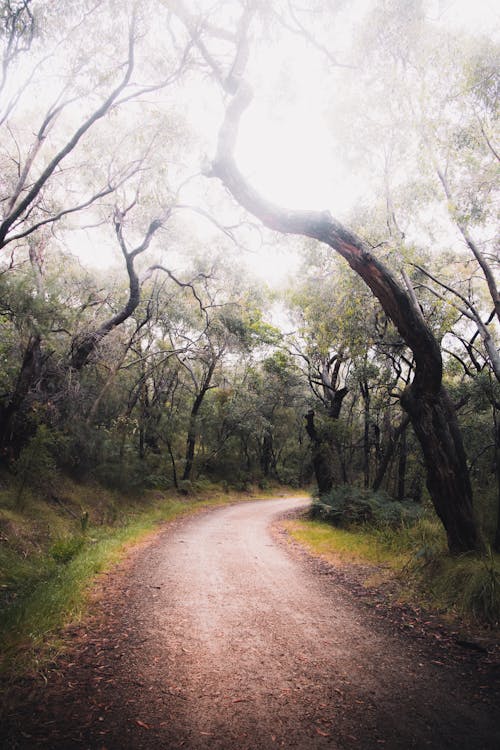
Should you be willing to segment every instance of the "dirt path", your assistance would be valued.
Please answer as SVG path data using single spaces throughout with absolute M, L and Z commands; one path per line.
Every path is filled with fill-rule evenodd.
M 75 648 L 50 673 L 46 688 L 34 692 L 7 722 L 7 748 L 94 748 L 98 750 L 155 749 L 266 750 L 270 748 L 348 748 L 354 750 L 427 748 L 500 749 L 500 733 L 489 674 L 474 663 L 474 654 L 461 661 L 448 649 L 399 632 L 390 621 L 364 605 L 286 546 L 277 542 L 270 530 L 271 521 L 288 509 L 301 507 L 306 501 L 281 499 L 226 507 L 174 525 L 105 582 L 102 601 L 91 624 L 74 632 Z

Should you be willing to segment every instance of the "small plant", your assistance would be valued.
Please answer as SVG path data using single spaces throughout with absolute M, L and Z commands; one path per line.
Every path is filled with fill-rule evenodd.
M 179 494 L 187 496 L 192 495 L 194 488 L 191 480 L 180 480 L 178 483 L 178 490 Z
M 85 541 L 83 537 L 79 536 L 74 536 L 57 540 L 52 546 L 49 551 L 50 556 L 58 563 L 67 563 L 79 553 L 83 546 Z
M 80 518 L 80 522 L 82 534 L 84 534 L 87 532 L 89 523 L 89 513 L 88 511 L 84 511 L 81 516 Z

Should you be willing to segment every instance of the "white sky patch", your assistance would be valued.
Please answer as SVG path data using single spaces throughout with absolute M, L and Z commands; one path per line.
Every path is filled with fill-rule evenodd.
M 340 218 L 351 210 L 363 194 L 364 186 L 356 175 L 348 172 L 342 161 L 331 148 L 331 134 L 325 102 L 329 99 L 322 89 L 322 76 L 317 54 L 311 54 L 308 45 L 297 36 L 287 44 L 267 51 L 261 47 L 258 60 L 252 59 L 252 72 L 256 79 L 256 97 L 242 119 L 236 155 L 240 169 L 257 189 L 267 198 L 286 207 L 323 210 L 327 209 Z M 493 0 L 434 0 L 430 5 L 432 18 L 436 23 L 459 30 L 471 30 L 493 36 L 495 28 L 499 28 L 499 12 Z M 205 83 L 198 89 L 189 89 L 190 100 L 184 102 L 187 118 L 199 133 L 202 147 L 215 148 L 216 133 L 222 114 L 221 102 L 213 88 Z M 250 253 L 241 253 L 240 262 L 272 286 L 281 285 L 300 263 L 292 250 L 287 254 L 256 244 Z M 120 254 L 116 247 L 96 242 L 93 232 L 72 232 L 71 246 L 83 261 L 100 268 L 120 262 Z M 359 0 L 348 6 L 348 11 L 359 17 L 370 4 L 367 0 Z M 193 219 L 194 236 L 203 241 L 203 223 Z M 184 93 L 180 93 L 179 104 L 182 109 Z M 192 164 L 197 161 L 191 153 Z M 276 86 L 282 80 L 282 89 Z M 199 153 L 200 164 L 204 155 Z

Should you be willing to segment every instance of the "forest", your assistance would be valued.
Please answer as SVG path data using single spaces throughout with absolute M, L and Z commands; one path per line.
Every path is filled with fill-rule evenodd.
M 437 521 L 451 555 L 500 552 L 500 309 L 497 211 L 500 147 L 498 143 L 499 49 L 492 24 L 476 10 L 475 22 L 439 1 L 249 0 L 148 0 L 138 3 L 110 0 L 4 0 L 0 5 L 1 66 L 0 71 L 0 531 L 4 560 L 11 560 L 18 533 L 35 500 L 74 516 L 85 532 L 89 510 L 65 501 L 68 486 L 113 492 L 115 517 L 130 498 L 171 491 L 186 499 L 212 485 L 242 491 L 252 487 L 314 488 L 314 515 L 340 527 L 370 522 L 405 527 L 424 517 Z M 55 544 L 58 533 L 44 530 L 45 543 Z

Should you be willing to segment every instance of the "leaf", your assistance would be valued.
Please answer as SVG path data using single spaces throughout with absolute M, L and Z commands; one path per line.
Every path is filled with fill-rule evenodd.
M 136 725 L 148 730 L 150 729 L 150 726 L 146 723 L 138 719 L 135 720 Z

